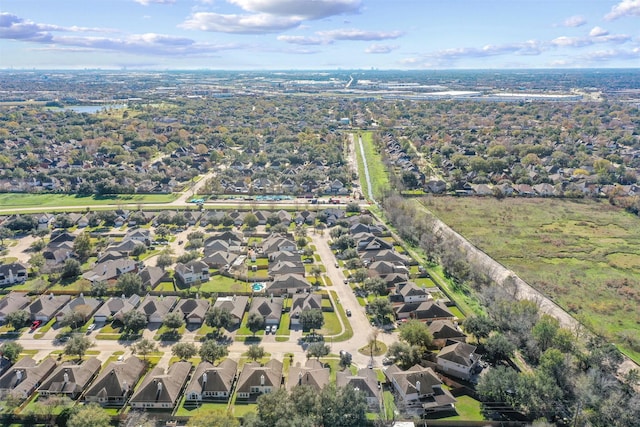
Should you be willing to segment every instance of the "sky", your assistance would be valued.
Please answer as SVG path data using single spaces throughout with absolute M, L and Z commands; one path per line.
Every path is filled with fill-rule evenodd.
M 0 69 L 201 69 L 228 70 L 445 69 L 591 68 L 640 68 L 640 0 L 0 0 Z

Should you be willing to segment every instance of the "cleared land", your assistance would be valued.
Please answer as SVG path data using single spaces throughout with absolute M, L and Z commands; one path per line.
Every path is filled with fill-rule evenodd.
M 475 245 L 516 273 L 524 280 L 552 299 L 593 331 L 619 344 L 620 348 L 637 362 L 640 361 L 640 312 L 636 309 L 640 303 L 640 219 L 602 200 L 514 199 L 433 197 L 420 200 L 424 206 Z
M 373 132 L 367 131 L 361 132 L 363 147 L 367 161 L 367 165 L 371 182 L 373 195 L 376 198 L 380 198 L 390 186 L 387 173 L 383 164 L 381 155 L 377 150 L 376 145 L 373 139 Z M 368 193 L 368 186 L 364 174 L 364 164 L 358 144 L 357 135 L 355 135 L 355 151 L 357 156 L 358 168 L 360 172 L 360 181 L 365 197 Z
M 97 205 L 124 204 L 167 203 L 176 199 L 176 194 L 140 194 L 109 196 L 90 196 L 84 197 L 62 194 L 33 194 L 11 193 L 4 193 L 0 195 L 0 206 L 4 209 L 17 209 L 29 207 L 80 207 Z

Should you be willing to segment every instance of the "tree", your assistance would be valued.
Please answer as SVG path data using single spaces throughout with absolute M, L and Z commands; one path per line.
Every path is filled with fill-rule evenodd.
M 500 333 L 492 333 L 485 342 L 484 345 L 486 353 L 487 361 L 494 364 L 502 360 L 506 360 L 512 357 L 516 347 L 507 337 Z
M 532 334 L 538 343 L 542 352 L 546 351 L 553 343 L 557 333 L 560 328 L 560 324 L 557 318 L 554 317 L 547 314 L 543 314 L 533 327 Z
M 409 345 L 416 346 L 426 349 L 432 344 L 433 337 L 431 332 L 426 324 L 418 320 L 412 319 L 400 326 L 400 339 L 408 343 Z
M 364 288 L 369 292 L 373 293 L 378 296 L 387 295 L 388 291 L 386 283 L 382 278 L 378 277 L 369 278 L 365 279 L 364 284 Z
M 75 278 L 82 273 L 81 265 L 79 261 L 75 259 L 70 258 L 65 261 L 61 277 L 64 278 Z
M 249 213 L 245 215 L 243 222 L 246 227 L 250 229 L 254 229 L 255 228 L 259 225 L 259 221 L 255 214 L 251 213 Z
M 226 309 L 221 307 L 214 307 L 208 311 L 205 318 L 205 323 L 206 325 L 217 329 L 218 335 L 221 328 L 228 328 L 231 323 L 231 316 L 230 312 Z
M 177 334 L 177 330 L 184 326 L 185 324 L 184 318 L 180 312 L 171 312 L 165 316 L 163 323 L 163 327 L 164 326 L 170 329 L 170 333 L 174 335 Z
M 372 301 L 369 305 L 369 311 L 377 321 L 380 324 L 384 324 L 387 317 L 393 314 L 393 308 L 388 298 L 377 298 Z
M 64 353 L 68 355 L 77 355 L 80 361 L 86 353 L 88 349 L 94 345 L 87 337 L 82 336 L 78 335 L 73 335 L 70 339 L 66 344 L 64 349 Z
M 159 254 L 156 260 L 156 265 L 164 270 L 165 268 L 170 266 L 172 265 L 174 261 L 172 256 L 168 253 L 162 252 L 164 253 Z
M 305 330 L 309 330 L 313 331 L 322 327 L 324 323 L 324 317 L 321 309 L 307 309 L 301 311 L 299 317 L 299 321 Z
M 0 353 L 4 358 L 8 359 L 11 363 L 15 363 L 18 359 L 21 352 L 22 352 L 23 348 L 19 343 L 11 342 L 4 342 L 0 348 Z
M 111 424 L 111 416 L 96 403 L 92 403 L 82 406 L 76 407 L 66 423 L 67 427 L 109 427 Z
M 486 316 L 477 316 L 473 315 L 466 318 L 463 323 L 463 326 L 466 332 L 474 336 L 478 342 L 480 339 L 487 338 L 493 330 L 495 326 L 491 319 Z
M 145 338 L 138 342 L 132 345 L 132 352 L 135 354 L 139 354 L 143 355 L 143 358 L 146 362 L 146 356 L 151 353 L 157 350 L 157 344 L 150 340 Z
M 256 344 L 250 346 L 247 352 L 247 357 L 248 357 L 254 361 L 262 358 L 265 354 L 264 348 Z
M 46 261 L 43 254 L 39 252 L 35 253 L 30 257 L 28 262 L 29 264 L 35 272 L 39 272 L 41 267 L 45 264 Z
M 265 325 L 265 320 L 263 316 L 256 312 L 250 312 L 247 321 L 247 326 L 254 336 L 258 330 L 261 330 Z
M 332 383 L 321 390 L 319 402 L 321 425 L 326 426 L 355 427 L 367 425 L 366 414 L 368 407 L 364 393 L 351 387 L 335 387 Z
M 122 292 L 126 297 L 136 294 L 142 293 L 143 287 L 143 282 L 141 277 L 135 273 L 129 272 L 121 275 L 118 279 L 116 283 L 116 289 L 120 292 Z
M 147 249 L 147 246 L 143 243 L 136 243 L 132 251 L 131 252 L 131 256 L 136 257 L 136 259 L 145 253 Z
M 187 360 L 195 356 L 198 352 L 194 344 L 190 343 L 183 342 L 175 344 L 172 348 L 172 354 L 177 357 L 178 357 L 182 360 Z
M 322 269 L 317 265 L 313 265 L 311 268 L 310 272 L 314 277 L 316 286 L 319 286 L 319 278 L 322 274 Z
M 73 248 L 74 251 L 81 260 L 86 260 L 90 255 L 92 250 L 92 246 L 90 236 L 88 232 L 83 232 L 76 237 L 74 241 Z
M 60 326 L 65 327 L 69 326 L 73 330 L 77 329 L 85 323 L 85 315 L 80 311 L 73 310 L 64 314 L 60 322 Z
M 515 406 L 516 402 L 515 396 L 515 392 L 518 386 L 518 373 L 510 367 L 498 366 L 498 367 L 490 369 L 480 377 L 476 389 L 483 401 L 493 402 L 497 402 L 503 405 Z
M 158 236 L 160 236 L 162 240 L 166 240 L 166 238 L 170 233 L 170 232 L 169 228 L 164 225 L 158 225 L 160 226 L 156 227 L 155 232 Z
M 420 348 L 416 346 L 411 346 L 407 343 L 398 341 L 390 345 L 387 352 L 387 356 L 391 356 L 395 358 L 399 365 L 406 369 L 407 369 L 417 364 L 421 361 L 421 356 L 422 352 Z
M 104 296 L 107 292 L 108 289 L 106 281 L 99 280 L 91 283 L 91 291 L 92 295 L 97 297 Z
M 136 310 L 131 310 L 124 314 L 122 322 L 125 332 L 137 333 L 147 325 L 147 319 L 145 314 L 140 312 Z
M 307 357 L 315 357 L 319 360 L 320 357 L 323 357 L 328 355 L 330 351 L 330 346 L 322 342 L 315 342 L 310 344 L 307 350 Z
M 217 360 L 227 356 L 228 354 L 228 350 L 226 346 L 219 344 L 214 340 L 206 340 L 202 345 L 200 349 L 199 354 L 202 359 L 213 363 Z
M 208 410 L 200 410 L 190 417 L 187 426 L 190 427 L 239 427 L 240 425 L 239 421 L 228 411 L 206 409 Z
M 0 228 L 0 247 L 4 247 L 4 243 L 5 239 L 9 239 L 10 238 L 14 235 L 13 231 L 4 226 L 3 226 L 1 227 Z
M 19 310 L 9 313 L 5 317 L 5 322 L 11 325 L 15 329 L 13 330 L 17 331 L 28 324 L 27 323 L 30 319 L 30 314 L 25 310 Z

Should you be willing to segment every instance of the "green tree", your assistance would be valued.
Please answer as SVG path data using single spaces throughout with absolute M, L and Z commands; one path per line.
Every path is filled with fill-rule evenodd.
M 307 309 L 301 311 L 299 317 L 299 321 L 302 326 L 304 330 L 309 330 L 313 331 L 322 327 L 324 323 L 324 317 L 321 309 Z
M 146 361 L 147 355 L 157 350 L 157 344 L 150 340 L 145 338 L 132 345 L 131 347 L 134 354 L 139 354 L 143 355 L 143 359 Z
M 73 330 L 80 328 L 85 322 L 85 315 L 80 311 L 73 310 L 64 314 L 60 321 L 60 326 L 65 327 L 69 327 Z
M 158 236 L 160 236 L 162 240 L 166 240 L 166 238 L 170 233 L 170 232 L 169 228 L 164 225 L 158 225 L 160 226 L 156 227 L 155 232 Z
M 323 357 L 328 355 L 330 351 L 330 346 L 321 342 L 315 342 L 310 344 L 307 350 L 307 357 L 315 357 L 319 360 L 320 357 Z
M 43 254 L 39 252 L 35 253 L 30 257 L 28 262 L 29 264 L 35 272 L 39 272 L 41 268 L 45 263 L 46 261 Z
M 254 336 L 258 330 L 261 330 L 265 325 L 265 320 L 263 316 L 256 312 L 252 312 L 248 314 L 247 322 L 247 326 Z
M 228 350 L 226 346 L 219 344 L 214 340 L 206 340 L 202 345 L 200 349 L 199 354 L 202 359 L 213 363 L 217 360 L 227 356 L 228 354 Z
M 181 342 L 183 343 L 178 343 L 173 346 L 171 351 L 173 355 L 183 360 L 187 360 L 195 356 L 198 352 L 194 344 L 193 343 Z
M 116 285 L 116 289 L 127 297 L 136 294 L 142 293 L 143 289 L 143 282 L 141 277 L 135 273 L 129 272 L 121 275 L 117 280 Z
M 185 325 L 185 320 L 180 312 L 171 312 L 165 316 L 163 323 L 163 327 L 164 326 L 170 329 L 170 334 L 175 335 L 177 334 L 177 330 L 181 328 Z
M 246 214 L 243 220 L 244 225 L 250 229 L 254 229 L 255 228 L 259 225 L 259 221 L 255 214 L 251 213 L 247 213 L 249 214 Z
M 388 292 L 386 282 L 382 278 L 378 277 L 374 277 L 372 278 L 368 278 L 364 280 L 364 288 L 369 292 L 373 293 L 378 296 L 387 295 Z
M 4 247 L 5 241 L 5 239 L 9 239 L 9 238 L 13 237 L 14 232 L 6 227 L 1 225 L 0 230 L 0 247 Z
M 80 262 L 77 259 L 70 258 L 65 261 L 63 268 L 61 277 L 66 278 L 75 278 L 82 273 L 81 266 Z
M 376 320 L 378 324 L 385 324 L 389 316 L 393 315 L 393 308 L 388 298 L 377 298 L 372 301 L 369 305 L 369 311 Z
M 89 233 L 83 232 L 76 237 L 74 241 L 73 248 L 74 251 L 81 260 L 86 260 L 90 255 L 92 251 L 92 245 Z
M 390 345 L 387 352 L 387 356 L 391 356 L 395 358 L 397 363 L 405 369 L 407 369 L 417 364 L 421 361 L 422 350 L 416 346 L 412 346 L 404 342 L 398 341 Z
M 263 358 L 265 354 L 265 352 L 264 348 L 256 344 L 250 346 L 247 352 L 247 357 L 255 361 L 256 360 Z
M 190 417 L 187 423 L 187 427 L 241 427 L 238 419 L 234 417 L 230 411 L 226 411 L 209 409 L 199 410 L 196 413 Z
M 91 403 L 86 405 L 76 407 L 66 423 L 67 427 L 107 427 L 111 426 L 111 417 L 105 410 L 95 403 Z
M 13 363 L 14 363 L 18 360 L 19 356 L 23 349 L 22 345 L 18 343 L 12 342 L 4 342 L 0 348 L 0 354 L 7 359 Z
M 480 376 L 476 389 L 483 401 L 492 402 L 497 402 L 511 406 L 515 406 L 516 402 L 515 392 L 518 387 L 519 380 L 517 372 L 509 367 L 500 366 L 488 370 Z
M 468 317 L 464 319 L 463 326 L 465 331 L 475 337 L 477 341 L 488 337 L 493 330 L 494 330 L 495 326 L 492 320 L 486 316 L 478 316 L 474 315 Z
M 122 322 L 123 323 L 124 331 L 133 333 L 137 333 L 144 328 L 147 324 L 147 318 L 145 314 L 140 312 L 136 310 L 131 310 L 124 314 Z
M 16 332 L 23 327 L 27 325 L 27 323 L 30 319 L 30 314 L 25 310 L 18 310 L 13 312 L 9 313 L 5 316 L 5 322 L 13 327 Z
M 168 253 L 162 252 L 164 253 L 159 254 L 156 260 L 156 265 L 164 270 L 167 267 L 171 266 L 174 262 L 173 257 Z
M 320 394 L 320 413 L 321 425 L 326 426 L 357 427 L 367 425 L 366 414 L 368 407 L 364 393 L 351 387 L 336 387 L 331 384 L 323 388 Z
M 538 343 L 541 351 L 543 352 L 551 347 L 560 328 L 560 324 L 557 318 L 547 314 L 543 314 L 535 324 L 532 330 L 532 334 Z
M 426 349 L 432 344 L 433 336 L 427 325 L 419 320 L 412 319 L 400 326 L 399 331 L 399 338 L 412 346 L 417 346 Z
M 228 328 L 231 323 L 231 316 L 230 312 L 226 309 L 221 307 L 214 307 L 208 311 L 205 318 L 205 323 L 206 325 L 216 329 L 216 332 L 218 335 L 221 328 Z
M 317 265 L 313 265 L 310 271 L 311 273 L 314 277 L 316 286 L 319 286 L 319 279 L 322 274 L 322 270 L 320 266 Z
M 91 283 L 91 291 L 92 295 L 98 297 L 106 295 L 108 289 L 106 281 L 98 280 L 100 281 L 95 281 Z
M 513 355 L 516 347 L 507 337 L 500 333 L 494 333 L 488 337 L 484 344 L 487 361 L 494 364 L 500 361 L 510 359 Z
M 86 353 L 88 349 L 94 345 L 87 337 L 82 336 L 78 335 L 73 335 L 66 344 L 64 349 L 64 353 L 68 355 L 73 355 L 77 356 L 80 361 Z

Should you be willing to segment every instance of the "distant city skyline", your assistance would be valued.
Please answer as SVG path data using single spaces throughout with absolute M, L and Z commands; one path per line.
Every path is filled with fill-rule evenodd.
M 269 0 L 3 0 L 0 12 L 0 69 L 184 69 L 243 70 L 430 69 L 605 68 L 640 68 L 640 0 Z

